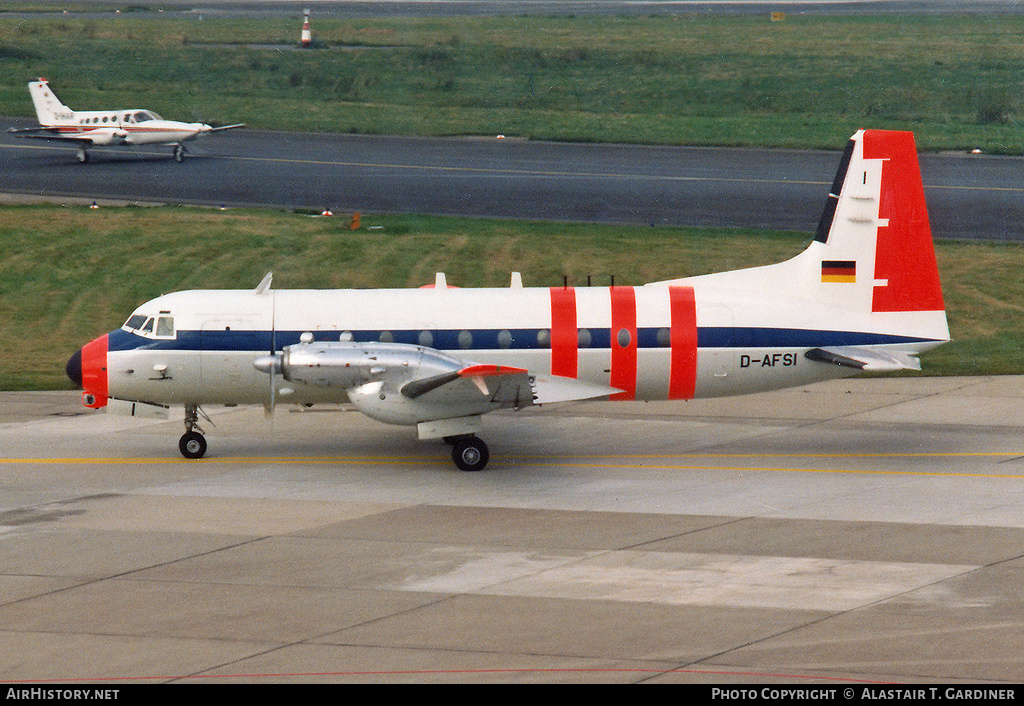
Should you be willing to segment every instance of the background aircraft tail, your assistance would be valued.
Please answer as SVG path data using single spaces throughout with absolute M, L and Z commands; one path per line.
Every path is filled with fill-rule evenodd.
M 858 325 L 856 329 L 940 342 L 949 340 L 944 304 L 913 133 L 862 129 L 851 138 L 843 154 L 812 243 L 802 254 L 779 264 L 676 280 L 672 284 L 755 291 L 770 299 L 794 298 L 807 302 L 793 318 L 817 319 L 817 328 Z
M 37 115 L 38 122 L 44 126 L 72 122 L 75 113 L 64 104 L 51 90 L 46 79 L 41 78 L 28 84 L 29 89 Z

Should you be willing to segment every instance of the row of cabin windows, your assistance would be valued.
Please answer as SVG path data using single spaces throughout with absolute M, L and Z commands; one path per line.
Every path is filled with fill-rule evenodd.
M 138 111 L 134 113 L 125 113 L 123 117 L 122 123 L 140 123 L 153 120 L 161 120 L 160 116 L 150 111 Z M 98 124 L 117 123 L 117 115 L 111 116 L 96 116 L 92 118 L 84 118 L 80 120 L 80 124 Z
M 628 348 L 632 342 L 632 334 L 628 329 L 622 328 L 615 335 L 615 343 L 622 348 Z M 592 344 L 592 335 L 590 330 L 584 328 L 577 331 L 577 347 L 582 348 L 589 348 Z M 536 333 L 536 343 L 539 348 L 549 348 L 551 344 L 551 335 L 549 329 L 542 329 Z M 457 341 L 460 348 L 469 350 L 473 345 L 473 334 L 467 330 L 462 330 L 457 337 Z M 497 339 L 498 346 L 503 349 L 511 348 L 513 341 L 513 334 L 508 330 L 500 330 Z M 668 328 L 660 328 L 656 335 L 657 344 L 662 347 L 669 347 L 671 343 L 671 334 Z M 419 334 L 418 343 L 425 347 L 432 347 L 434 341 L 433 332 L 425 330 Z M 394 342 L 393 334 L 389 331 L 382 331 L 378 340 L 382 342 Z M 341 335 L 341 341 L 353 340 L 351 332 L 346 332 Z

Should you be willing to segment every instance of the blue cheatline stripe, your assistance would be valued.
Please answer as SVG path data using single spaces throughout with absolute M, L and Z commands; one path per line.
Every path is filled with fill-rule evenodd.
M 876 333 L 761 327 L 704 327 L 698 329 L 698 348 L 807 348 L 837 346 L 861 346 L 929 342 L 937 339 Z M 108 351 L 120 351 L 138 349 L 163 350 L 250 351 L 270 351 L 273 341 L 277 350 L 298 343 L 303 331 L 203 331 L 179 331 L 174 340 L 154 340 L 121 330 L 109 334 Z M 549 348 L 550 335 L 546 329 L 417 330 L 388 330 L 391 342 L 419 345 L 452 352 L 479 350 L 543 350 Z M 668 348 L 670 343 L 667 329 L 641 328 L 637 330 L 638 349 Z M 607 328 L 585 329 L 589 335 L 589 345 L 586 335 L 581 336 L 580 349 L 609 349 L 613 333 Z M 383 332 L 379 330 L 350 331 L 353 341 L 364 343 L 379 342 Z M 316 341 L 339 341 L 340 331 L 313 331 Z

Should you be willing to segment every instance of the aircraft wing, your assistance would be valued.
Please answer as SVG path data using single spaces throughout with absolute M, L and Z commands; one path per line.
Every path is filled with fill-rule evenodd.
M 274 387 L 273 376 L 280 374 L 289 382 L 317 387 L 332 387 L 342 391 L 359 411 L 374 419 L 395 424 L 420 424 L 424 422 L 476 417 L 498 409 L 519 408 L 540 404 L 591 399 L 615 394 L 622 390 L 571 378 L 533 373 L 525 368 L 469 361 L 439 350 L 405 343 L 383 342 L 364 343 L 343 341 L 319 342 L 306 341 L 284 347 L 281 352 L 259 357 L 252 362 L 256 369 L 271 376 L 271 391 Z M 452 436 L 451 431 L 438 436 Z
M 554 375 L 536 375 L 534 378 L 535 404 L 550 404 L 562 402 L 582 401 L 604 397 L 623 392 L 621 389 L 586 382 L 581 380 Z
M 451 403 L 478 401 L 483 397 L 493 402 L 516 407 L 533 405 L 532 387 L 528 371 L 522 368 L 494 365 L 469 365 L 460 369 L 412 380 L 401 387 L 401 394 L 410 399 L 420 399 L 434 403 L 444 402 Z
M 883 351 L 871 348 L 852 346 L 816 348 L 808 351 L 805 355 L 810 360 L 866 371 L 921 370 L 920 361 L 912 355 L 897 351 Z
M 591 399 L 619 393 L 618 389 L 554 375 L 536 375 L 523 368 L 494 365 L 469 365 L 458 370 L 411 381 L 402 386 L 401 393 L 411 399 L 423 398 L 435 402 L 443 401 L 453 403 L 478 401 L 482 397 L 502 406 L 518 408 L 531 405 Z
M 204 132 L 216 132 L 234 129 L 238 128 L 245 127 L 245 124 L 233 124 L 231 125 L 212 127 L 208 130 L 204 130 Z

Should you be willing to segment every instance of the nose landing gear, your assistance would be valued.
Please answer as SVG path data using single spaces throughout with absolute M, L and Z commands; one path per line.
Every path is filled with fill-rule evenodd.
M 199 459 L 205 455 L 207 448 L 207 443 L 203 434 L 203 430 L 198 423 L 200 413 L 205 420 L 212 424 L 212 420 L 196 405 L 186 405 L 184 422 L 186 432 L 179 438 L 179 450 L 183 457 L 190 459 Z

